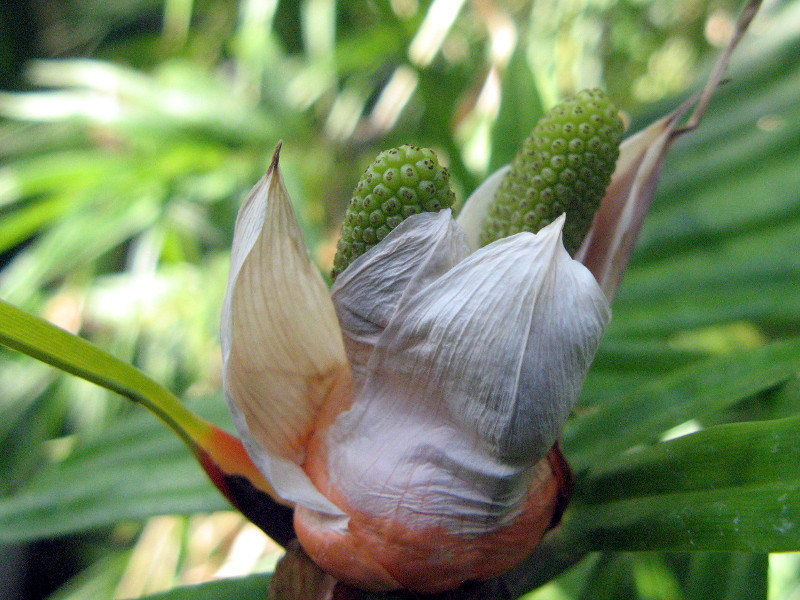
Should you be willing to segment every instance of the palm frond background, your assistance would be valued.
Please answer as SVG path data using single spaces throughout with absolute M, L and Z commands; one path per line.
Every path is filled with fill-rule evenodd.
M 730 32 L 738 1 L 472 0 L 224 0 L 27 0 L 0 6 L 0 297 L 47 318 L 142 368 L 202 413 L 227 424 L 220 388 L 218 321 L 235 214 L 243 195 L 262 173 L 278 139 L 284 139 L 283 167 L 314 256 L 327 271 L 349 192 L 377 151 L 404 143 L 432 146 L 449 166 L 462 201 L 490 170 L 509 161 L 542 112 L 566 93 L 601 84 L 633 120 L 632 131 L 674 105 L 695 87 Z M 796 473 L 800 403 L 800 111 L 800 2 L 766 2 L 701 128 L 677 144 L 614 310 L 614 318 L 564 442 L 581 482 L 566 530 L 594 553 L 532 598 L 706 598 L 786 600 L 800 596 L 800 566 L 796 557 L 765 552 L 800 548 L 800 479 Z M 0 354 L 0 597 L 75 599 L 134 595 L 210 578 L 232 553 L 243 525 L 196 515 L 228 509 L 179 443 L 150 416 L 105 392 L 5 350 Z M 135 563 L 154 528 L 162 533 L 170 567 L 157 574 Z M 258 576 L 205 588 L 208 596 L 263 594 Z M 671 517 L 698 505 L 693 524 L 708 526 L 683 537 Z M 727 523 L 712 509 L 740 498 L 743 524 Z M 265 570 L 274 562 L 274 547 L 263 546 L 248 569 Z M 748 451 L 770 434 L 774 437 L 776 461 Z M 763 536 L 745 529 L 748 510 L 763 520 Z M 670 462 L 670 450 L 683 443 L 678 456 L 694 460 Z M 775 506 L 766 506 L 764 488 L 775 489 Z M 204 552 L 196 549 L 203 535 L 212 536 Z M 686 552 L 695 541 L 710 552 Z M 169 513 L 172 521 L 146 521 Z

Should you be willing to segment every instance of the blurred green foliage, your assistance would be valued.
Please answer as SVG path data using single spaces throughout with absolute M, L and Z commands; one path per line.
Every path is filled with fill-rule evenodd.
M 204 412 L 223 420 L 217 335 L 233 223 L 240 200 L 263 172 L 276 142 L 284 140 L 283 169 L 315 260 L 328 271 L 342 214 L 361 172 L 381 149 L 408 143 L 433 147 L 449 167 L 462 202 L 490 170 L 509 161 L 542 112 L 567 92 L 600 84 L 639 124 L 688 90 L 724 42 L 739 4 L 731 0 L 512 0 L 505 2 L 444 0 L 81 0 L 0 4 L 0 297 L 76 332 L 139 367 Z M 800 333 L 797 237 L 800 220 L 797 198 L 800 79 L 797 62 L 799 4 L 773 1 L 740 57 L 736 81 L 722 90 L 709 118 L 668 163 L 659 198 L 615 308 L 615 317 L 565 444 L 580 468 L 589 468 L 594 442 L 582 432 L 647 394 L 671 404 L 688 387 L 702 388 L 702 374 L 719 367 L 703 361 Z M 181 456 L 154 424 L 113 395 L 0 348 L 0 494 L 12 499 L 33 480 L 44 498 L 61 499 L 47 483 L 89 472 L 99 482 L 137 485 L 130 471 L 85 461 L 143 429 L 130 443 L 155 443 L 154 481 L 165 481 L 161 498 L 84 506 L 63 515 L 44 513 L 42 530 L 23 520 L 31 539 L 75 533 L 89 526 L 97 533 L 68 539 L 74 569 L 87 568 L 112 591 L 129 543 L 110 534 L 115 519 L 140 519 L 163 510 L 208 510 L 225 507 L 184 458 L 164 461 L 162 454 Z M 763 555 L 607 554 L 596 554 L 536 598 L 766 598 L 766 559 Z M 714 401 L 699 415 L 694 395 L 683 413 L 619 442 L 613 452 L 658 439 L 666 429 L 697 417 L 697 426 L 795 416 L 800 408 L 797 381 L 786 375 Z M 708 593 L 724 572 L 728 592 Z M 8 580 L 26 585 L 21 569 Z M 50 592 L 26 588 L 32 598 Z M 30 550 L 9 546 L 6 555 Z

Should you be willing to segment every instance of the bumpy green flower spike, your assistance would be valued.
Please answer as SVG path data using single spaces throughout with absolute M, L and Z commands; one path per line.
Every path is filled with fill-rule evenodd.
M 523 231 L 536 232 L 566 211 L 567 217 L 563 231 L 564 245 L 571 255 L 576 252 L 589 229 L 591 222 L 613 174 L 624 128 L 614 105 L 600 88 L 582 91 L 558 104 L 541 119 L 525 142 L 512 163 L 511 169 L 499 188 L 484 225 L 480 241 L 484 245 L 501 238 Z
M 449 172 L 441 166 L 433 150 L 406 145 L 380 153 L 376 159 L 365 171 L 355 189 L 347 210 L 341 236 L 337 248 L 332 275 L 334 279 L 355 259 L 375 245 L 407 217 L 424 211 L 435 212 L 453 206 L 454 194 L 449 185 Z

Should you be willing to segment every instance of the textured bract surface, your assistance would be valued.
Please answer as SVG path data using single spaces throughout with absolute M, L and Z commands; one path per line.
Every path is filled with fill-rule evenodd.
M 525 558 L 557 516 L 567 486 L 548 457 L 573 406 L 611 313 L 608 303 L 592 274 L 564 250 L 561 240 L 564 215 L 536 234 L 525 231 L 472 251 L 466 232 L 447 209 L 412 214 L 341 272 L 330 293 L 306 251 L 290 199 L 281 179 L 277 151 L 268 173 L 248 197 L 237 218 L 229 281 L 222 319 L 223 385 L 234 421 L 253 460 L 283 502 L 295 506 L 294 528 L 310 557 L 342 581 L 374 591 L 406 587 L 424 593 L 450 589 L 469 579 L 495 577 Z M 445 175 L 423 154 L 418 162 L 440 177 Z
M 355 189 L 347 210 L 340 240 L 338 244 L 332 274 L 334 279 L 355 259 L 386 237 L 388 233 L 409 216 L 423 212 L 434 212 L 453 206 L 454 194 L 450 188 L 448 170 L 439 164 L 437 156 L 431 149 L 404 145 L 380 153 L 376 159 L 365 171 Z
M 497 193 L 484 226 L 480 242 L 484 244 L 524 231 L 537 232 L 563 213 L 568 214 L 563 231 L 564 245 L 570 254 L 574 254 L 590 226 L 595 212 L 611 179 L 618 156 L 623 127 L 616 108 L 601 89 L 591 89 L 582 91 L 558 104 L 541 119 L 515 158 Z

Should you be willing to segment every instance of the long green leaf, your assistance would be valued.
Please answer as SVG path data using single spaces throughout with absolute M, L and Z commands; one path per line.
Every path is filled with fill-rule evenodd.
M 588 549 L 617 550 L 635 550 L 775 552 L 800 550 L 800 432 L 800 416 L 773 421 L 723 425 L 607 460 L 583 476 L 566 520 L 566 535 Z
M 170 392 L 132 366 L 101 350 L 89 342 L 0 300 L 0 344 L 21 352 L 64 371 L 90 381 L 142 404 L 161 418 L 190 445 L 194 445 L 193 436 L 206 428 L 206 424 L 189 410 Z
M 722 409 L 752 395 L 786 381 L 800 371 L 800 338 L 768 345 L 745 353 L 738 353 L 698 363 L 653 380 L 617 402 L 611 402 L 568 424 L 564 437 L 568 458 L 578 470 L 590 467 L 638 444 L 647 444 L 656 441 L 659 435 L 669 429 L 705 413 Z
M 776 420 L 722 425 L 661 443 L 649 448 L 630 452 L 604 461 L 602 465 L 591 470 L 580 483 L 580 498 L 582 502 L 597 504 L 629 498 L 658 496 L 666 494 L 761 486 L 795 482 L 800 486 L 800 471 L 796 468 L 800 463 L 800 416 Z
M 642 550 L 677 551 L 705 550 L 731 552 L 779 552 L 800 550 L 800 515 L 797 508 L 800 504 L 800 484 L 794 481 L 756 487 L 724 489 L 663 495 L 655 499 L 651 497 L 636 498 L 600 505 L 576 506 L 565 526 L 569 527 L 568 534 L 588 550 L 608 550 L 619 551 Z
M 139 402 L 160 418 L 181 437 L 217 487 L 239 510 L 275 539 L 287 541 L 292 537 L 291 509 L 276 502 L 271 486 L 250 459 L 240 440 L 188 410 L 173 394 L 133 367 L 108 354 L 84 340 L 14 307 L 0 300 L 0 343 Z M 157 490 L 153 497 L 141 500 L 139 509 L 150 513 L 171 510 L 159 500 Z M 144 459 L 131 458 L 131 468 L 143 468 Z M 27 499 L 16 498 L 25 513 Z M 148 481 L 146 466 L 140 474 L 141 481 Z M 96 498 L 100 500 L 108 495 L 107 489 Z M 11 500 L 11 513 L 15 514 L 15 500 Z M 182 510 L 190 510 L 188 502 Z M 71 499 L 69 491 L 64 497 Z M 88 468 L 83 474 L 92 473 Z M 143 485 L 143 490 L 148 491 L 147 485 Z

